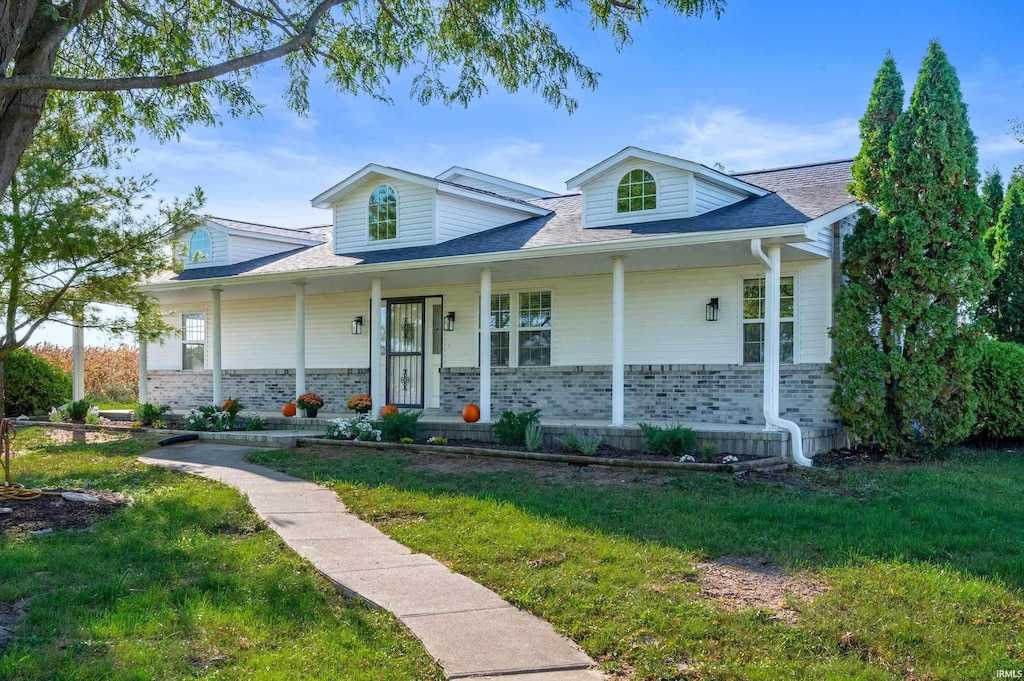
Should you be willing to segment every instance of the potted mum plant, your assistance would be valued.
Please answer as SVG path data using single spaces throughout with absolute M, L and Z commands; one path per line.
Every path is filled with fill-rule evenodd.
M 324 406 L 324 401 L 320 396 L 313 392 L 306 392 L 298 397 L 295 402 L 298 407 L 304 410 L 306 417 L 313 418 L 317 417 L 318 410 Z
M 372 401 L 370 395 L 362 393 L 353 396 L 347 403 L 347 408 L 361 414 L 368 413 L 372 407 Z

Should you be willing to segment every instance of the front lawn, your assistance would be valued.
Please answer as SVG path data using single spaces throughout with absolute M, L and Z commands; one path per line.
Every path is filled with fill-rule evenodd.
M 276 534 L 266 529 L 242 497 L 232 489 L 210 481 L 139 463 L 135 457 L 154 446 L 153 440 L 129 439 L 101 444 L 53 444 L 43 430 L 18 432 L 12 464 L 15 480 L 28 485 L 118 491 L 135 499 L 132 505 L 98 522 L 91 531 L 65 531 L 46 536 L 0 535 L 0 616 L 21 610 L 16 605 L 28 601 L 24 619 L 14 628 L 12 641 L 0 656 L 0 679 L 180 679 L 202 677 L 236 679 L 443 679 L 420 644 L 389 614 L 340 597 L 331 584 L 284 546 Z
M 1001 670 L 1024 670 L 1024 532 L 1024 458 L 1020 453 L 966 452 L 934 464 L 869 466 L 837 472 L 798 471 L 777 482 L 751 482 L 729 476 L 695 474 L 672 477 L 541 464 L 482 461 L 444 457 L 302 449 L 254 454 L 252 460 L 333 486 L 356 513 L 415 550 L 432 555 L 555 625 L 613 672 L 636 679 L 992 679 Z M 695 562 L 722 556 L 760 556 L 790 573 L 824 581 L 830 589 L 809 603 L 789 598 L 788 605 L 797 615 L 793 624 L 778 620 L 766 609 L 728 609 L 729 603 L 701 596 Z

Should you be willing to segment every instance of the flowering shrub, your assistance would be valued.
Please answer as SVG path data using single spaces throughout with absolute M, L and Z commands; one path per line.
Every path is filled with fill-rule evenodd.
M 259 431 L 264 429 L 265 425 L 264 420 L 260 414 L 256 412 L 249 412 L 244 415 L 245 421 L 245 431 Z
M 415 440 L 413 438 L 409 437 L 405 437 L 401 438 L 400 442 L 404 444 L 414 444 Z
M 347 408 L 360 413 L 368 413 L 372 407 L 372 401 L 370 395 L 362 393 L 353 396 L 347 403 Z
M 232 430 L 234 422 L 234 417 L 231 413 L 214 406 L 206 406 L 193 409 L 184 417 L 184 426 L 186 430 L 195 431 L 206 431 L 219 432 Z
M 427 444 L 444 445 L 448 445 L 448 438 L 441 436 L 434 436 L 427 439 Z
M 295 402 L 300 409 L 321 409 L 324 405 L 324 400 L 317 394 L 313 392 L 306 392 L 298 397 Z
M 230 413 L 232 417 L 235 417 L 246 407 L 240 400 L 228 397 L 228 399 L 224 400 L 221 406 L 221 410 Z
M 681 463 L 684 463 L 695 462 L 695 458 L 691 455 L 683 455 L 677 460 Z
M 727 464 L 735 463 L 739 461 L 738 457 L 731 455 L 727 455 L 722 459 L 722 463 Z
M 324 437 L 330 439 L 366 441 L 381 441 L 381 431 L 375 427 L 368 414 L 360 414 L 350 419 L 340 418 L 331 420 L 326 429 Z
M 48 418 L 50 422 L 59 423 L 64 422 L 66 417 L 65 412 L 63 407 L 59 408 L 52 405 L 48 414 Z

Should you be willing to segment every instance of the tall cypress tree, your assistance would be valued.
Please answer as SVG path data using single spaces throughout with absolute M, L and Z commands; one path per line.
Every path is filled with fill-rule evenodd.
M 986 245 L 990 256 L 993 255 L 995 243 L 995 233 L 994 228 L 1005 199 L 1001 172 L 996 168 L 987 171 L 981 186 L 981 194 L 983 203 L 988 211 L 988 215 L 983 232 Z
M 988 259 L 981 237 L 984 212 L 978 190 L 977 151 L 956 74 L 938 43 L 932 42 L 923 63 L 908 110 L 898 115 L 889 135 L 889 155 L 881 169 L 877 187 L 869 183 L 860 198 L 871 201 L 878 211 L 870 228 L 873 233 L 849 244 L 844 270 L 850 280 L 837 305 L 835 369 L 837 385 L 833 400 L 854 436 L 879 442 L 890 452 L 901 452 L 919 441 L 940 446 L 964 439 L 973 427 L 976 403 L 970 378 L 978 359 L 977 336 L 972 324 L 988 282 Z M 859 350 L 854 344 L 870 338 L 870 351 Z
M 876 433 L 885 428 L 885 387 L 888 383 L 887 350 L 877 332 L 877 324 L 881 317 L 880 303 L 891 295 L 887 283 L 887 274 L 893 255 L 884 216 L 877 213 L 873 206 L 880 205 L 884 176 L 890 160 L 889 140 L 894 126 L 903 109 L 904 93 L 903 82 L 892 56 L 888 54 L 878 71 L 866 111 L 860 122 L 861 149 L 852 168 L 853 181 L 848 189 L 858 200 L 873 207 L 861 209 L 854 230 L 844 241 L 842 268 L 846 284 L 835 294 L 835 325 L 831 331 L 834 340 L 833 375 L 836 382 L 832 400 L 851 434 L 863 440 L 874 440 Z
M 1024 175 L 1015 175 L 1011 180 L 993 232 L 993 267 L 995 274 L 992 293 L 990 297 L 993 332 L 999 340 L 1024 343 Z

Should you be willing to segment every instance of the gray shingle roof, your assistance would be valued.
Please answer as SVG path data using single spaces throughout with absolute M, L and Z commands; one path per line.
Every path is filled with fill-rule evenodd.
M 850 160 L 741 174 L 742 179 L 771 190 L 772 194 L 752 198 L 697 216 L 599 228 L 582 228 L 582 198 L 577 194 L 528 201 L 533 205 L 551 211 L 548 215 L 531 218 L 431 246 L 422 246 L 338 255 L 334 253 L 330 227 L 310 228 L 310 232 L 327 239 L 324 243 L 227 266 L 194 269 L 156 279 L 153 283 L 301 271 L 305 270 L 430 259 L 456 256 L 518 251 L 549 246 L 605 242 L 645 236 L 725 231 L 802 224 L 850 203 L 853 199 L 846 193 L 846 185 L 850 180 Z
M 209 217 L 210 221 L 229 229 L 280 237 L 309 240 L 323 240 L 329 237 L 322 232 L 325 228 L 329 230 L 330 225 L 317 226 L 304 228 L 291 229 L 215 217 Z

